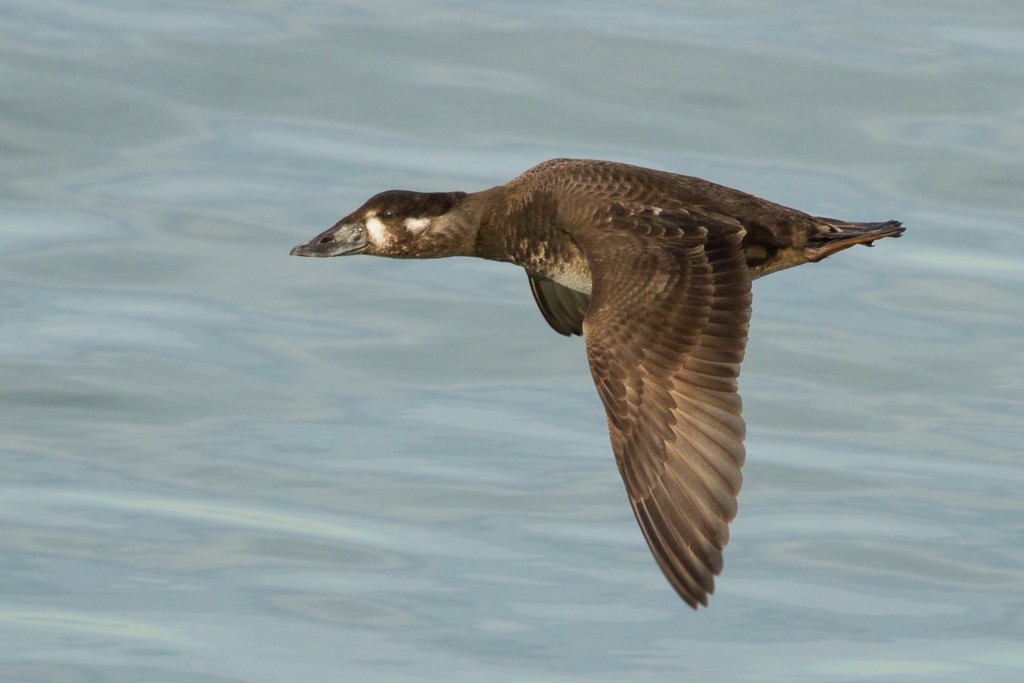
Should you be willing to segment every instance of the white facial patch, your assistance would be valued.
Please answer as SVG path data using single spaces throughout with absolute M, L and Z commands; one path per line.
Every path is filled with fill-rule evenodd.
M 419 232 L 429 227 L 433 220 L 429 218 L 409 218 L 404 221 L 404 225 L 406 229 L 412 232 Z
M 370 243 L 376 246 L 381 247 L 387 244 L 390 240 L 387 228 L 381 220 L 374 215 L 367 218 L 364 223 Z

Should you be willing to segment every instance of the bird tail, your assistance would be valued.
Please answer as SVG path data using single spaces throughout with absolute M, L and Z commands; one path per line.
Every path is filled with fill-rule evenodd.
M 810 237 L 804 250 L 804 254 L 810 262 L 817 262 L 833 254 L 858 244 L 873 246 L 874 241 L 888 237 L 899 237 L 905 230 L 899 221 L 892 220 L 885 222 L 864 223 L 846 222 L 828 218 L 817 218 L 827 226 L 827 230 Z

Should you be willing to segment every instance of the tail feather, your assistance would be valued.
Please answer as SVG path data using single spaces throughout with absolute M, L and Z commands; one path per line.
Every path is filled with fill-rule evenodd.
M 874 241 L 888 237 L 899 237 L 905 230 L 899 221 L 864 223 L 847 222 L 826 218 L 819 218 L 828 229 L 810 237 L 803 251 L 809 262 L 817 262 L 833 254 L 858 244 L 873 246 Z

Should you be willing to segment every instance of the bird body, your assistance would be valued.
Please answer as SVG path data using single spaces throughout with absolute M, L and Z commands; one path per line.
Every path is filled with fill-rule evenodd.
M 742 479 L 745 427 L 736 385 L 749 327 L 752 280 L 775 271 L 819 260 L 851 246 L 903 233 L 899 222 L 853 223 L 814 216 L 698 178 L 606 161 L 555 159 L 536 166 L 506 184 L 475 193 L 387 191 L 376 195 L 333 227 L 292 250 L 292 255 L 325 257 L 358 253 L 398 258 L 478 257 L 523 266 L 539 309 L 552 328 L 564 335 L 583 334 L 592 375 L 607 415 L 612 446 L 634 513 L 661 569 L 681 597 L 691 606 L 705 605 L 719 573 Z

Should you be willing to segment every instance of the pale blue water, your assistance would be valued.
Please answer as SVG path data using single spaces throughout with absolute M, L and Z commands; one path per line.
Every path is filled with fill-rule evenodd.
M 1020 3 L 474 2 L 90 2 L 5 0 L 0 10 L 0 680 L 7 682 L 150 681 L 1019 681 L 1024 675 L 1024 209 L 1024 7 Z M 502 182 L 541 160 L 566 155 L 620 160 L 703 176 L 824 215 L 906 222 L 907 236 L 757 282 L 752 336 L 741 382 L 749 425 L 747 478 L 724 572 L 709 610 L 694 614 L 677 599 L 651 559 L 625 501 L 579 340 L 567 341 L 546 328 L 517 269 L 471 260 L 414 263 L 289 259 L 287 252 L 383 188 L 475 190 Z

